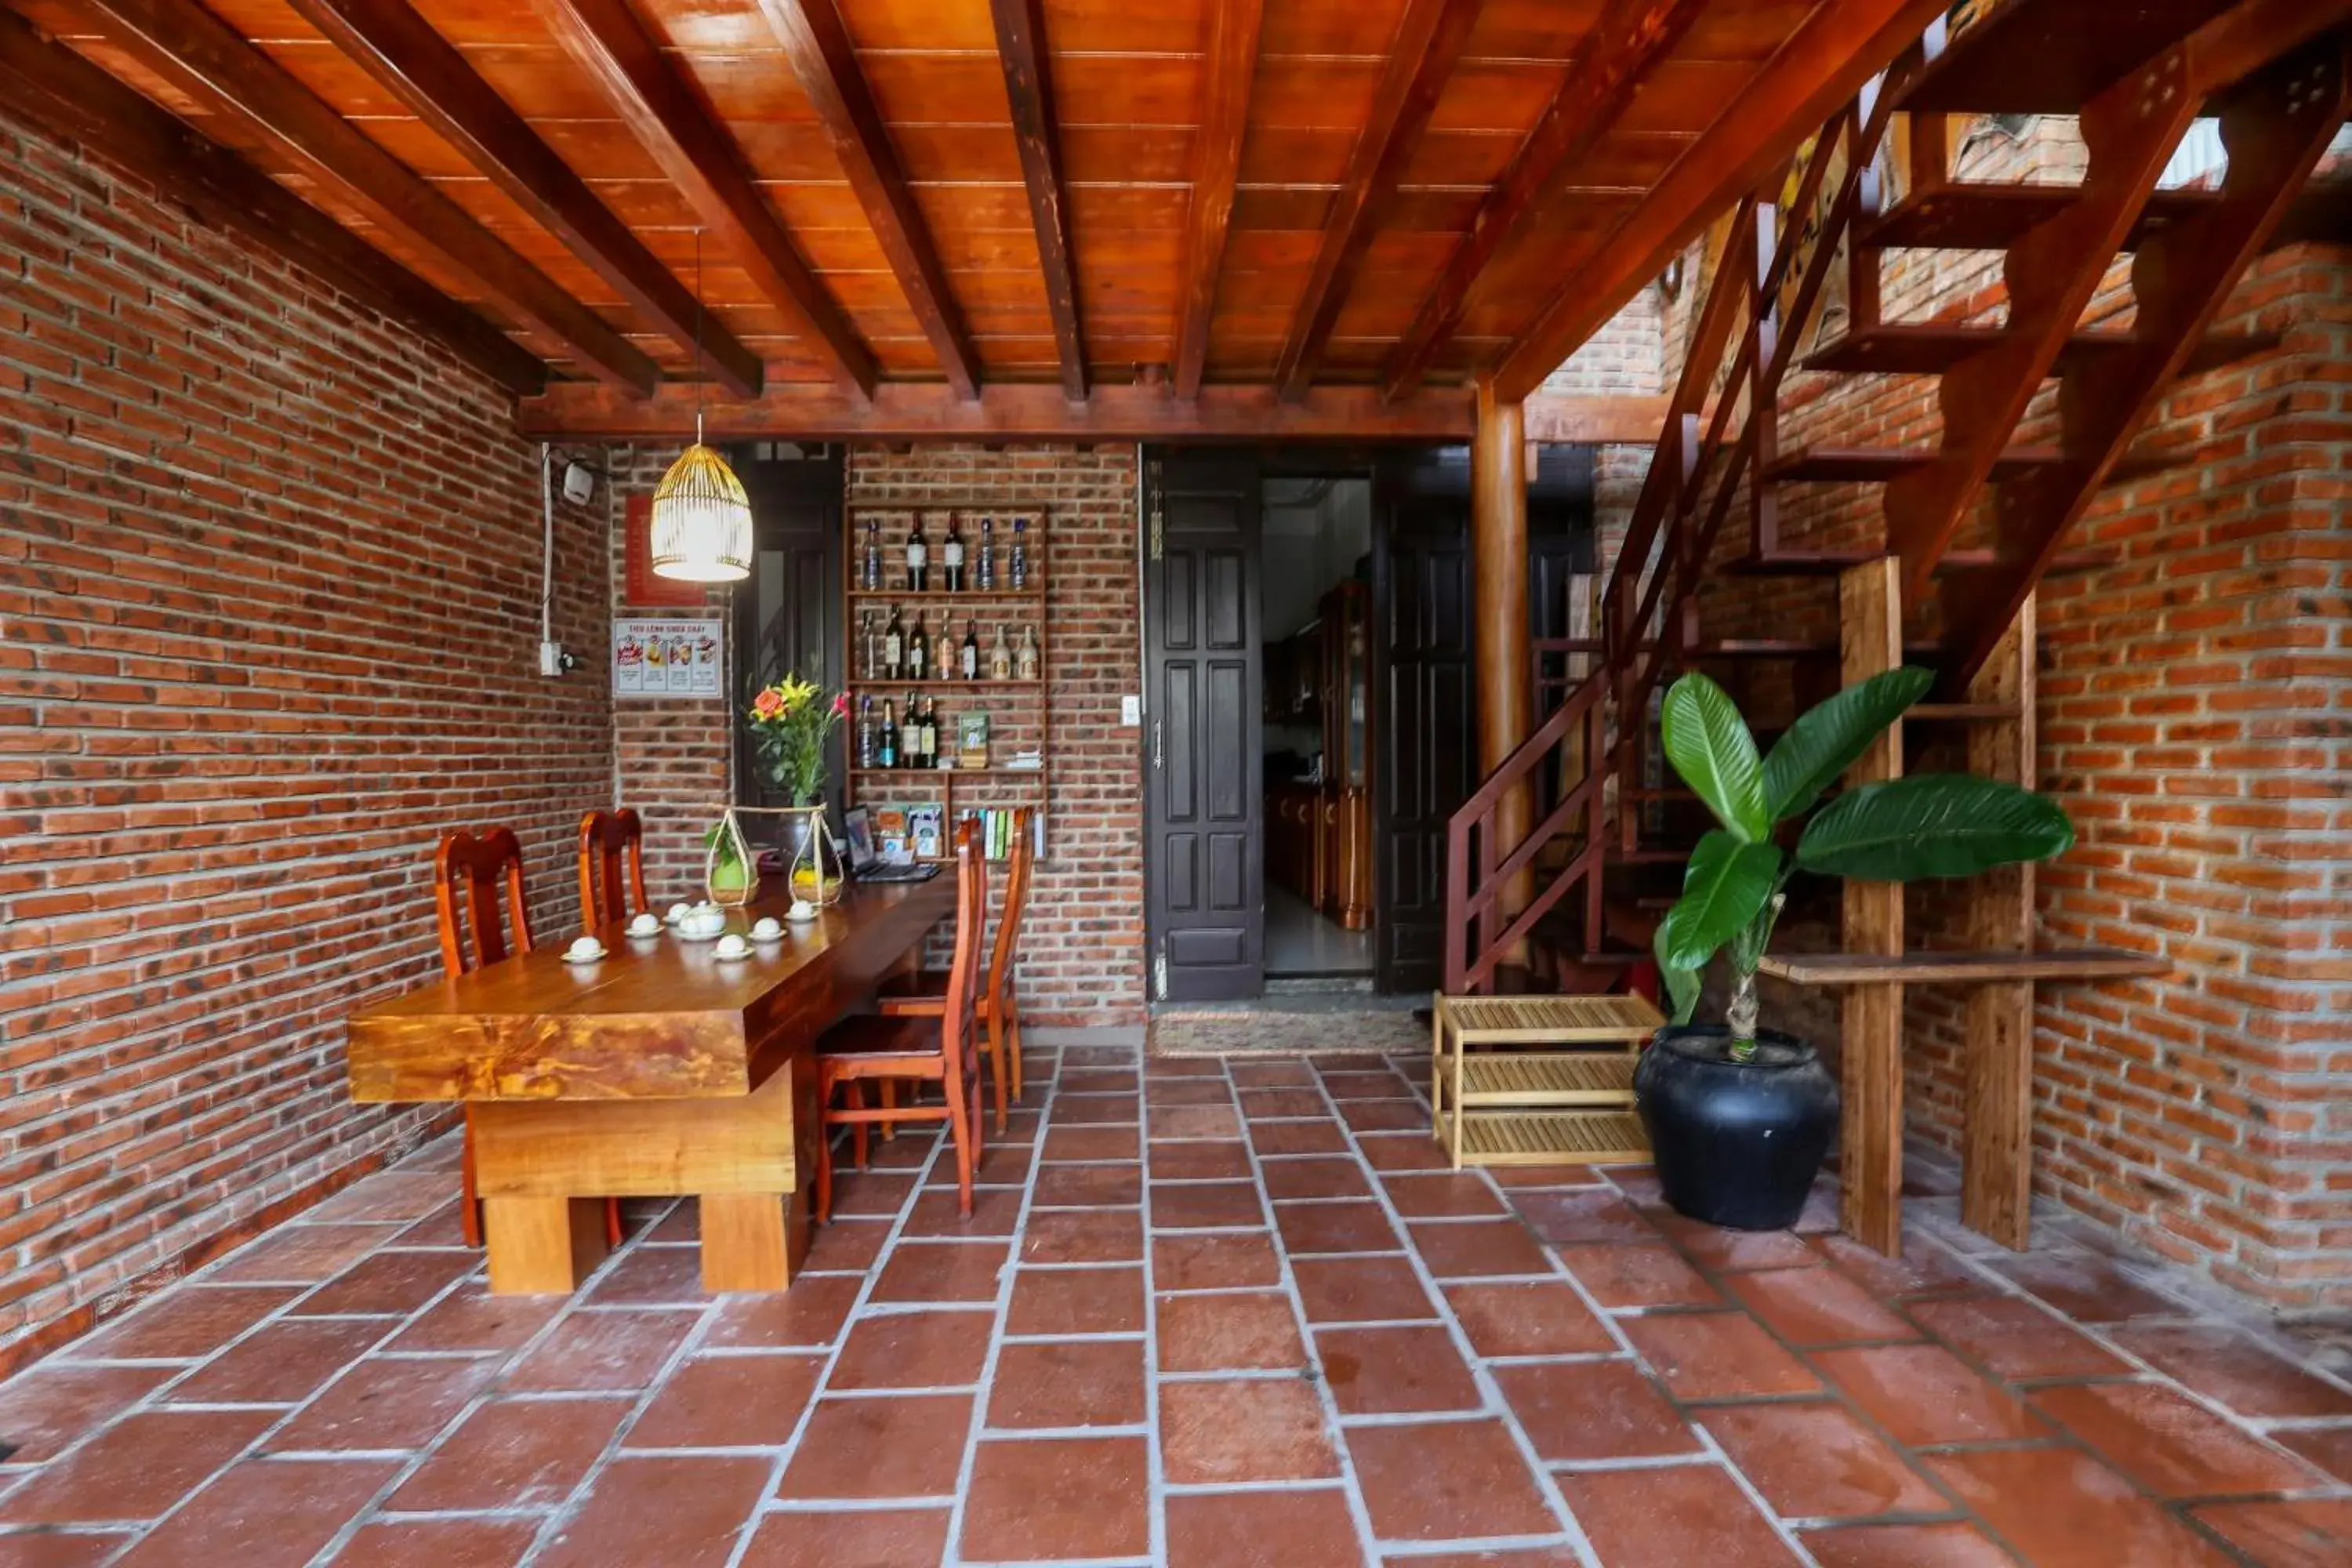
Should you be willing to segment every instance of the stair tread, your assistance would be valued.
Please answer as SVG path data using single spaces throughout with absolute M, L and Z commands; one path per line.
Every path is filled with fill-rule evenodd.
M 2063 210 L 2079 193 L 2078 185 L 2056 183 L 2002 183 L 1962 181 L 1912 193 L 1882 213 L 1856 220 L 1855 243 L 1864 248 L 2006 249 L 2025 234 Z M 2352 180 L 2330 179 L 2310 183 L 2293 198 L 2271 242 L 2274 247 L 2306 241 L 2339 241 L 2352 234 Z M 2136 249 L 2148 235 L 2209 210 L 2220 198 L 2210 188 L 2169 188 L 2150 192 L 2122 248 Z
M 2074 114 L 2105 89 L 2231 7 L 2237 0 L 2116 0 L 2100 8 L 2095 26 L 2087 25 L 2083 7 L 2070 0 L 2010 0 L 1958 32 L 1904 91 L 1896 106 L 1908 110 L 1995 114 Z
M 1947 371 L 1970 355 L 2002 341 L 2006 331 L 1999 326 L 1916 321 L 1880 322 L 1851 331 L 1805 358 L 1804 369 L 1854 374 L 1936 374 Z M 2189 374 L 2211 369 L 2273 349 L 2282 340 L 2274 333 L 2210 333 L 2194 347 L 2183 370 Z M 2074 370 L 2099 356 L 2131 348 L 2140 342 L 2135 332 L 2110 331 L 2077 331 L 2061 353 L 2053 373 Z
M 1880 983 L 1988 982 L 2025 979 L 2108 979 L 2167 974 L 2173 967 L 2168 960 L 2117 949 L 2084 948 L 2032 952 L 1969 951 L 1922 951 L 1898 955 L 1833 952 L 1812 954 L 1768 954 L 1759 963 L 1759 973 L 1798 984 L 1833 985 Z
M 1655 1007 L 1642 997 L 1622 995 L 1443 995 L 1438 1002 L 1440 1034 L 1465 1045 L 1484 1043 L 1595 1043 L 1644 1039 L 1664 1022 Z
M 1879 558 L 1885 551 L 1867 548 L 1776 547 L 1769 554 L 1749 555 L 1729 563 L 1726 570 L 1735 575 L 1801 575 L 1833 576 L 1856 564 Z M 2110 566 L 2122 558 L 2119 550 L 2105 548 L 2063 552 L 2052 563 L 2048 574 L 2058 575 Z M 1980 550 L 1951 550 L 1937 562 L 1937 572 L 1980 569 L 1996 563 L 1992 552 Z
M 1638 1116 L 1628 1110 L 1612 1109 L 1592 1110 L 1528 1110 L 1465 1113 L 1461 1131 L 1461 1148 L 1454 1152 L 1461 1164 L 1484 1165 L 1637 1163 L 1650 1158 L 1648 1141 Z M 1439 1118 L 1439 1135 L 1452 1150 L 1452 1118 Z
M 1878 482 L 1892 479 L 1924 467 L 1939 454 L 1935 447 L 1880 447 L 1815 445 L 1784 450 L 1766 469 L 1767 479 L 1785 482 Z M 2053 467 L 2067 461 L 2063 450 L 2053 446 L 2021 445 L 2007 447 L 1994 462 L 1991 478 L 1997 481 L 2036 468 Z M 2117 462 L 2109 472 L 2110 481 L 2137 478 L 2188 460 L 2132 453 Z

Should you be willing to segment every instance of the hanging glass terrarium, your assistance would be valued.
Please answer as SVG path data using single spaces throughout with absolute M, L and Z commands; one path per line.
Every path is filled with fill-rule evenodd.
M 723 907 L 741 907 L 751 902 L 757 892 L 759 878 L 756 855 L 748 845 L 735 810 L 730 807 L 707 835 L 706 889 L 710 901 Z
M 829 905 L 838 901 L 845 886 L 845 868 L 826 822 L 826 809 L 822 804 L 792 810 L 797 841 L 791 873 L 791 889 L 795 900 L 814 905 Z

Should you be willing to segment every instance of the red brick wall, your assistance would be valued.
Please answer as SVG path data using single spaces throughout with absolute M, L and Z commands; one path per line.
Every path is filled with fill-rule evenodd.
M 242 241 L 195 226 L 158 195 L 0 115 L 0 1353 L 427 1130 L 427 1112 L 352 1106 L 344 1093 L 343 1019 L 356 1007 L 438 971 L 428 862 L 438 832 L 457 823 L 507 822 L 522 833 L 539 928 L 561 936 L 575 914 L 570 836 L 580 812 L 610 795 L 612 737 L 602 661 L 556 683 L 536 674 L 541 537 L 534 449 L 515 438 L 507 399 L 434 348 Z M 567 510 L 559 534 L 558 634 L 583 650 L 605 641 L 604 520 Z

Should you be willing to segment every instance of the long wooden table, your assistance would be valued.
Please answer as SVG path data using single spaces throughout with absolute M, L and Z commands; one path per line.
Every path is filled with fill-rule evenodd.
M 690 1194 L 699 1199 L 702 1281 L 711 1291 L 782 1289 L 804 1254 L 812 1225 L 803 1176 L 813 1171 L 818 1126 L 813 1041 L 952 913 L 952 879 L 944 876 L 919 884 L 850 888 L 840 902 L 742 961 L 717 960 L 711 942 L 629 938 L 618 923 L 599 931 L 609 955 L 593 965 L 565 963 L 560 942 L 420 989 L 355 1015 L 349 1026 L 349 1069 L 352 1098 L 362 1102 L 463 1101 L 468 1109 L 493 1293 L 570 1291 L 606 1254 L 602 1197 Z M 782 890 L 729 916 L 728 930 L 745 933 L 762 913 L 782 918 L 791 899 Z

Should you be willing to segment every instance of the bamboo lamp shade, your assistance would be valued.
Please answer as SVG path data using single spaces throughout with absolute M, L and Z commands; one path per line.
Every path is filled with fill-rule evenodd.
M 676 580 L 709 583 L 740 581 L 750 575 L 752 555 L 752 525 L 747 492 L 721 455 L 698 439 L 669 468 L 657 487 L 651 506 L 652 571 L 657 575 Z

